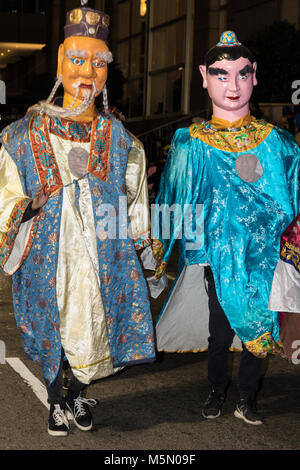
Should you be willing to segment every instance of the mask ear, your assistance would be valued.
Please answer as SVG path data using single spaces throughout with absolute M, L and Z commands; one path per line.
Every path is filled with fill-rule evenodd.
M 253 77 L 253 86 L 256 86 L 258 84 L 256 76 L 257 67 L 257 63 L 255 62 L 251 65 L 253 65 L 254 72 Z
M 199 68 L 201 74 L 203 79 L 203 88 L 207 88 L 207 78 L 206 80 L 207 69 L 205 65 L 200 65 Z
M 64 57 L 64 46 L 62 43 L 59 47 L 58 52 L 57 73 L 57 77 L 62 74 L 62 64 Z

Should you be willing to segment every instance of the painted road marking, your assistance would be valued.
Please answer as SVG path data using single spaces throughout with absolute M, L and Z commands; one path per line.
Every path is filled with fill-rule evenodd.
M 39 400 L 49 409 L 50 407 L 47 401 L 47 397 L 48 397 L 46 388 L 44 384 L 34 376 L 31 372 L 19 358 L 6 358 L 6 362 L 22 377 L 24 381 L 33 391 Z

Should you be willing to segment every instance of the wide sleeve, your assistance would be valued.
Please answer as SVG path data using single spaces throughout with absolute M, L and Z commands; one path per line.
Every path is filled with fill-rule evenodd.
M 281 235 L 280 250 L 280 254 L 274 274 L 269 300 L 268 308 L 273 311 L 292 313 L 300 313 L 300 149 L 297 143 L 289 133 L 279 130 L 283 149 L 286 177 L 286 183 L 291 203 L 294 219 Z
M 156 278 L 161 277 L 164 273 L 175 242 L 183 237 L 183 227 L 184 217 L 187 210 L 192 204 L 195 186 L 194 182 L 195 176 L 198 171 L 201 154 L 196 162 L 193 148 L 193 141 L 187 128 L 177 130 L 173 138 L 161 180 L 159 189 L 154 208 L 151 213 L 152 219 L 152 227 L 153 253 L 158 263 L 155 275 Z
M 278 129 L 278 132 L 281 143 L 284 162 L 285 167 L 286 183 L 290 197 L 291 204 L 293 211 L 293 217 L 296 217 L 300 211 L 300 148 L 294 138 L 289 132 L 282 129 Z
M 0 151 L 0 265 L 5 274 L 11 275 L 17 270 L 28 254 L 37 229 L 39 214 L 26 222 L 22 223 L 23 216 L 29 203 L 32 201 L 24 192 L 16 165 L 3 145 Z
M 298 215 L 300 211 L 300 148 L 298 148 L 296 153 L 290 156 L 291 163 L 287 169 L 287 178 L 290 196 L 293 209 L 294 216 Z
M 130 235 L 133 239 L 135 246 L 137 250 L 144 248 L 151 245 L 150 230 L 150 219 L 149 208 L 148 191 L 146 169 L 146 161 L 145 154 L 142 143 L 132 135 L 132 145 L 128 157 L 126 172 L 126 188 L 128 208 L 128 213 L 130 221 Z

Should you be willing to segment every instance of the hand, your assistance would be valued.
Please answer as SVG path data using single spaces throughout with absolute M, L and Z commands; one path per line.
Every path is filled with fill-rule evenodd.
M 49 196 L 45 188 L 46 184 L 44 184 L 38 188 L 33 198 L 32 205 L 32 209 L 35 210 L 36 210 L 44 206 L 48 200 Z

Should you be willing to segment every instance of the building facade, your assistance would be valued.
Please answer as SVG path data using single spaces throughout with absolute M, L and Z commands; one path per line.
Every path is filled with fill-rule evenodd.
M 207 94 L 202 88 L 202 82 L 198 67 L 208 49 L 217 43 L 220 35 L 226 29 L 234 29 L 242 43 L 247 43 L 260 31 L 277 21 L 287 21 L 298 29 L 300 24 L 300 0 L 137 0 L 114 0 L 112 8 L 112 45 L 117 63 L 124 77 L 122 109 L 131 127 L 142 135 L 145 128 L 151 129 L 173 121 L 184 122 L 184 116 L 192 117 L 198 114 L 206 118 L 210 103 Z
M 300 0 L 89 0 L 88 6 L 105 11 L 111 16 L 109 44 L 115 58 L 113 79 L 110 86 L 115 89 L 119 88 L 119 97 L 116 104 L 120 108 L 132 130 L 142 134 L 169 122 L 179 121 L 198 115 L 206 115 L 210 104 L 203 87 L 198 67 L 208 49 L 216 44 L 222 31 L 233 28 L 242 42 L 247 43 L 255 33 L 276 21 L 285 20 L 299 28 L 300 22 Z M 58 46 L 63 40 L 63 29 L 66 11 L 79 6 L 80 0 L 5 0 L 0 2 L 0 79 L 6 82 L 7 90 L 7 101 L 26 101 L 30 104 L 30 99 L 45 99 L 53 84 L 56 74 L 57 52 Z

